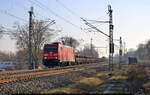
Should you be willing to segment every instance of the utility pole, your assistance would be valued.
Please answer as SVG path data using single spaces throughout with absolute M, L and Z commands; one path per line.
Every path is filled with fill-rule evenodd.
M 109 70 L 112 71 L 113 71 L 113 59 L 114 49 L 113 36 L 113 29 L 114 25 L 113 27 L 112 13 L 113 12 L 111 8 L 111 5 L 108 5 L 109 17 Z
M 32 42 L 31 44 L 32 40 L 32 30 L 33 32 L 32 28 L 33 30 L 32 26 L 33 28 L 32 21 L 33 11 L 33 7 L 31 7 L 31 10 L 29 12 L 29 42 L 28 46 L 29 50 L 28 49 L 29 55 L 29 61 L 28 59 L 29 63 L 29 69 L 33 69 L 33 62 L 32 49 Z
M 119 69 L 121 69 L 122 57 L 122 47 L 123 49 L 122 44 L 122 38 L 120 36 L 120 43 L 119 56 Z
M 92 41 L 93 39 L 91 37 L 91 54 L 93 58 L 93 52 Z
M 70 37 L 70 46 L 73 47 L 72 42 L 72 37 Z

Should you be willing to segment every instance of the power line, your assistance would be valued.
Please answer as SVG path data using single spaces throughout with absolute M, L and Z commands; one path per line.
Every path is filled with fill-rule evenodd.
M 64 4 L 59 0 L 56 0 L 56 2 L 69 12 L 73 15 L 79 18 L 81 18 L 81 16 L 80 16 L 76 13 L 70 9 Z M 98 18 L 101 18 L 105 16 L 107 14 L 104 15 Z
M 18 2 L 15 0 L 14 0 L 15 2 L 15 6 L 18 6 L 16 7 L 21 8 L 27 11 L 28 11 L 28 9 L 25 5 L 24 7 L 25 3 L 24 5 L 20 4 L 20 2 Z M 36 12 L 37 15 L 40 16 L 40 14 Z M 9 1 L 14 1 L 12 0 L 11 0 Z M 34 16 L 35 18 L 35 15 Z
M 24 9 L 28 11 L 28 8 L 23 5 L 19 4 L 16 4 L 17 2 L 15 4 L 15 6 L 17 6 Z M 18 1 L 18 3 L 19 3 L 19 2 Z M 15 0 L 15 1 L 16 1 L 16 0 Z
M 66 22 L 79 29 L 82 31 L 84 31 L 84 29 L 83 28 L 72 23 L 73 23 L 64 18 L 65 18 L 60 16 L 57 13 L 53 12 L 52 10 L 37 0 L 34 0 L 35 2 L 31 1 L 31 0 L 27 0 L 33 4 L 37 5 L 39 7 L 44 10 L 46 9 L 55 16 L 63 20 Z M 73 11 L 70 10 L 75 15 L 78 16 L 81 19 L 80 16 L 75 13 Z M 35 3 L 35 2 L 37 2 Z M 38 4 L 37 3 L 38 3 Z M 66 7 L 67 8 L 67 7 Z
M 108 14 L 105 14 L 101 16 L 96 19 L 102 19 L 103 18 Z M 107 13 L 107 12 L 106 11 L 106 13 Z
M 32 1 L 34 0 L 29 0 L 27 1 L 35 5 L 44 10 L 46 10 L 44 8 L 34 2 Z M 37 15 L 40 15 L 40 13 L 36 13 Z M 34 16 L 35 18 L 35 15 Z M 34 14 L 35 14 L 35 13 L 34 13 Z
M 0 12 L 7 15 L 17 19 L 25 22 L 29 22 L 28 21 L 22 18 L 17 16 L 10 13 L 5 10 L 0 9 Z
M 65 5 L 59 0 L 57 0 L 55 1 L 59 4 L 69 12 L 73 15 L 81 19 L 81 16 L 80 16 L 74 12 Z M 95 22 L 105 22 L 101 24 L 97 26 L 95 27 L 97 27 L 104 24 L 104 23 L 108 23 L 108 21 L 96 21 L 95 19 Z M 106 14 L 105 13 L 105 15 L 106 15 Z M 93 23 L 94 25 L 94 22 Z M 91 24 L 92 24 L 92 23 L 91 22 Z
M 65 5 L 59 0 L 56 0 L 56 2 L 64 8 L 73 15 L 77 16 L 76 17 L 80 18 L 80 16 L 74 12 Z
M 53 15 L 63 20 L 66 22 L 77 28 L 80 29 L 82 28 L 74 24 L 71 22 L 70 21 L 59 15 L 43 4 L 44 4 L 37 0 L 34 0 L 35 2 L 31 1 L 31 0 L 28 0 L 34 4 L 43 9 L 47 9 L 49 12 L 52 13 Z M 43 7 L 41 7 L 42 5 Z M 43 8 L 43 7 L 45 7 Z M 36 2 L 36 3 L 35 3 Z

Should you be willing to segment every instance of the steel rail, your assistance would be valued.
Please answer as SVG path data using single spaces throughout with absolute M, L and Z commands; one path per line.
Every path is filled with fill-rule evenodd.
M 96 67 L 101 66 L 101 67 L 104 66 L 108 65 L 106 64 L 99 64 L 93 65 L 89 64 L 85 66 L 85 65 L 79 67 L 77 66 L 78 67 L 64 68 L 66 69 L 62 68 L 64 69 L 60 68 L 62 69 L 52 70 L 41 72 L 39 72 L 25 73 L 13 75 L 3 76 L 0 77 L 0 84 L 5 84 L 15 82 L 26 80 L 38 78 L 42 77 L 46 77 L 50 76 L 63 74 L 66 73 L 80 71 Z M 92 66 L 89 66 L 90 65 Z

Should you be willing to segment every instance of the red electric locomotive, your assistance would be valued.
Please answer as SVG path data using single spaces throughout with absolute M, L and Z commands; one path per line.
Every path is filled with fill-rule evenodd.
M 71 63 L 75 63 L 75 57 L 73 48 L 69 47 L 70 46 L 65 46 L 59 43 L 53 43 L 51 44 L 45 44 L 43 50 L 43 65 L 48 66 L 46 67 L 51 67 L 59 65 L 69 65 Z

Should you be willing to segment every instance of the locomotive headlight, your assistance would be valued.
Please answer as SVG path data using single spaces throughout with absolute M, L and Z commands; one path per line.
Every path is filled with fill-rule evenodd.
M 48 54 L 44 54 L 44 56 L 48 56 Z
M 44 59 L 47 59 L 47 57 L 44 57 Z
M 55 52 L 54 56 L 58 56 L 57 52 L 56 54 Z

